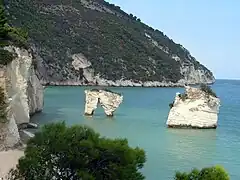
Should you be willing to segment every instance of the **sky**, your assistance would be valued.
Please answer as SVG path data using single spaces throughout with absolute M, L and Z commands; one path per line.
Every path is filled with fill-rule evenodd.
M 174 40 L 174 42 L 181 44 L 201 63 L 211 70 L 217 79 L 240 79 L 240 24 L 240 0 L 160 0 L 106 0 L 109 2 L 119 6 L 126 12 L 135 15 L 141 19 L 141 21 L 150 26 L 163 32 L 170 38 Z

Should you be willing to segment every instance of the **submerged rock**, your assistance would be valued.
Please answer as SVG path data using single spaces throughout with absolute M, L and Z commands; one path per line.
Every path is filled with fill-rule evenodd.
M 98 103 L 103 107 L 104 111 L 107 116 L 113 116 L 113 114 L 122 102 L 123 100 L 123 96 L 120 94 L 107 90 L 101 90 L 94 89 L 90 90 L 85 90 L 86 97 L 85 108 L 85 115 L 93 115 L 94 112 L 97 107 Z
M 18 129 L 29 129 L 27 128 L 32 129 L 37 129 L 38 127 L 38 125 L 34 123 L 23 123 L 18 125 Z
M 220 100 L 213 94 L 208 94 L 210 93 L 201 88 L 195 88 L 187 86 L 186 85 L 185 90 L 186 92 L 183 94 L 177 93 L 175 99 L 173 103 L 171 103 L 170 108 L 171 108 L 169 113 L 167 123 L 166 123 L 168 127 L 179 127 L 200 128 L 215 128 L 217 127 L 218 115 L 220 104 Z

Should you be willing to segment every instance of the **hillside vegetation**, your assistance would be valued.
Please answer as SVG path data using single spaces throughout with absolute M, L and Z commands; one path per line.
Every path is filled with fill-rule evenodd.
M 193 58 L 188 51 L 181 45 L 176 43 L 161 32 L 152 28 L 141 22 L 141 20 L 131 14 L 130 15 L 121 10 L 120 7 L 108 3 L 103 0 L 63 0 L 59 1 L 49 0 L 12 0 L 7 4 L 11 22 L 18 27 L 24 27 L 29 33 L 30 41 L 36 48 L 37 53 L 43 60 L 43 65 L 46 69 L 46 78 L 58 80 L 79 79 L 83 78 L 82 71 L 75 71 L 70 65 L 72 60 L 71 55 L 78 53 L 82 53 L 91 63 L 95 75 L 99 75 L 103 78 L 111 80 L 126 79 L 131 79 L 135 81 L 167 81 L 176 82 L 183 78 L 184 74 L 180 71 L 181 67 L 194 66 L 194 68 L 204 70 L 207 76 L 211 78 L 212 74 L 209 70 Z
M 9 25 L 5 10 L 5 8 L 3 0 L 0 0 L 0 64 L 5 65 L 6 65 L 13 60 L 14 56 L 14 54 L 13 54 L 8 51 L 3 49 L 3 47 L 10 45 L 14 45 L 22 47 L 26 47 L 27 43 L 27 33 L 20 28 L 13 27 Z

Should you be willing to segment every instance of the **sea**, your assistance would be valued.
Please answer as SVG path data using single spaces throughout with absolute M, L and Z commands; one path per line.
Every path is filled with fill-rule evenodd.
M 43 112 L 32 117 L 32 121 L 40 125 L 40 126 L 51 122 L 59 122 L 64 121 L 69 125 L 83 124 L 93 128 L 103 136 L 111 138 L 127 138 L 130 146 L 134 147 L 138 146 L 144 149 L 146 153 L 147 160 L 144 167 L 141 171 L 145 176 L 147 180 L 172 180 L 176 171 L 189 171 L 193 168 L 201 168 L 216 165 L 222 165 L 229 173 L 231 180 L 240 180 L 240 81 L 234 80 L 218 80 L 211 86 L 220 98 L 221 104 L 217 129 L 207 129 L 203 130 L 189 129 L 173 129 L 167 128 L 166 123 L 169 110 L 169 105 L 174 99 L 176 92 L 183 92 L 184 88 L 154 88 L 132 87 L 109 87 L 113 91 L 122 93 L 124 97 L 123 102 L 116 111 L 113 118 L 109 118 L 105 116 L 103 109 L 99 106 L 93 117 L 84 117 L 84 110 L 85 97 L 84 90 L 94 88 L 95 87 L 67 86 L 63 87 L 59 86 L 49 87 L 45 88 L 45 99 Z

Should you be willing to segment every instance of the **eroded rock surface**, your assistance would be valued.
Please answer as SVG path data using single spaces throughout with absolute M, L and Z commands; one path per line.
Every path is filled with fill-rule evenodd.
M 217 127 L 218 115 L 220 105 L 220 101 L 219 98 L 213 96 L 203 91 L 199 88 L 195 88 L 187 86 L 185 88 L 185 93 L 181 95 L 181 94 L 177 93 L 175 99 L 173 103 L 170 111 L 168 117 L 167 123 L 168 127 L 182 127 L 203 128 L 215 128 Z
M 93 115 L 94 112 L 97 107 L 98 103 L 103 107 L 104 111 L 107 116 L 113 116 L 113 114 L 122 102 L 123 100 L 123 96 L 117 93 L 106 90 L 100 90 L 95 89 L 91 90 L 85 90 L 86 97 L 85 108 L 85 115 Z
M 0 85 L 4 90 L 6 97 L 9 111 L 8 112 L 7 121 L 0 124 L 0 138 L 1 136 L 0 145 L 0 151 L 5 149 L 12 148 L 20 142 L 20 138 L 18 129 L 18 125 L 25 123 L 29 123 L 30 115 L 40 111 L 43 109 L 43 88 L 38 79 L 35 73 L 33 65 L 33 59 L 32 55 L 29 51 L 11 46 L 5 47 L 5 49 L 17 55 L 14 60 L 6 66 L 2 66 L 0 69 Z

